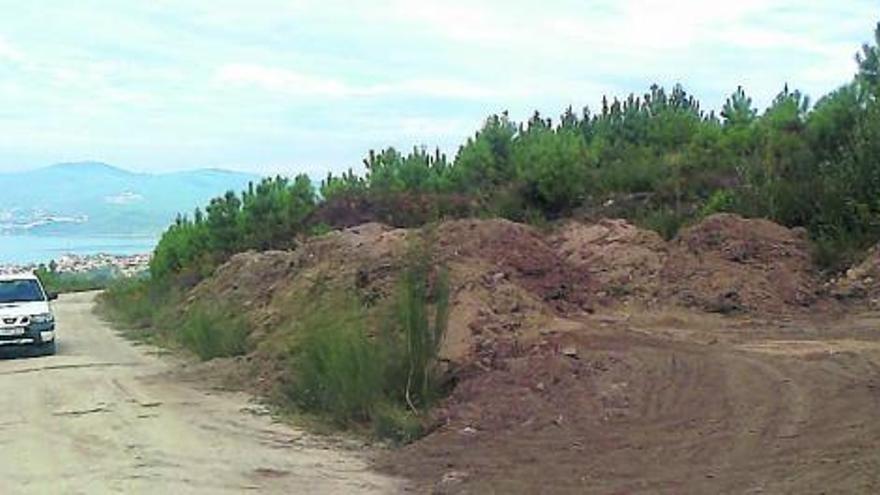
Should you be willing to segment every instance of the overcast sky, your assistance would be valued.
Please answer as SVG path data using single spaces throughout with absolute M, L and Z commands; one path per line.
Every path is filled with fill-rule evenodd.
M 880 18 L 878 0 L 738 0 L 731 2 L 696 0 L 549 0 L 537 1 L 453 0 L 381 1 L 290 0 L 0 1 L 0 171 L 36 167 L 61 161 L 100 160 L 135 170 L 154 171 L 202 167 L 222 167 L 266 173 L 324 172 L 358 166 L 367 149 L 393 145 L 406 150 L 417 143 L 454 152 L 458 144 L 477 129 L 486 115 L 508 109 L 515 119 L 524 119 L 535 109 L 556 116 L 566 106 L 596 105 L 603 96 L 642 92 L 653 82 L 668 86 L 679 82 L 713 109 L 740 83 L 762 108 L 787 81 L 815 98 L 849 80 L 855 69 L 854 54 Z

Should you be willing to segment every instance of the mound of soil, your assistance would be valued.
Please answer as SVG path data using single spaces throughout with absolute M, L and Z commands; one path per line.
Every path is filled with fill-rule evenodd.
M 433 414 L 439 428 L 423 440 L 386 455 L 379 467 L 392 473 L 433 486 L 434 493 L 480 493 L 489 486 L 494 493 L 541 493 L 551 484 L 556 492 L 564 487 L 569 491 L 585 488 L 580 476 L 570 477 L 573 462 L 593 448 L 583 443 L 591 432 L 602 429 L 604 423 L 628 416 L 632 406 L 627 381 L 632 369 L 623 352 L 589 350 L 588 345 L 572 336 L 553 335 L 526 349 L 509 348 L 494 356 L 491 365 L 479 367 L 464 375 L 451 396 Z
M 590 303 L 589 294 L 592 287 L 589 276 L 581 270 L 577 270 L 559 257 L 555 249 L 537 229 L 524 225 L 505 220 L 459 220 L 442 223 L 434 233 L 440 261 L 450 263 L 464 259 L 474 261 L 490 269 L 496 278 L 508 278 L 540 300 L 545 301 L 559 311 L 567 311 L 588 308 Z
M 279 286 L 296 275 L 297 257 L 292 251 L 269 251 L 261 252 L 249 251 L 234 255 L 225 263 L 218 268 L 210 278 L 204 281 L 192 290 L 189 299 L 195 301 L 235 302 L 246 309 L 265 307 L 272 300 Z
M 501 347 L 519 347 L 537 338 L 540 332 L 558 325 L 560 316 L 592 311 L 595 289 L 588 273 L 560 259 L 555 248 L 540 231 L 534 228 L 505 220 L 461 220 L 442 223 L 429 234 L 433 240 L 436 260 L 450 268 L 451 291 L 449 323 L 441 355 L 445 359 L 461 364 L 471 362 L 478 353 Z
M 189 299 L 241 307 L 247 311 L 259 311 L 283 303 L 292 291 L 314 282 L 332 280 L 350 287 L 370 287 L 376 291 L 390 292 L 389 276 L 398 270 L 406 249 L 408 230 L 394 229 L 381 224 L 369 223 L 331 233 L 308 240 L 294 251 L 243 252 L 235 255 L 217 269 L 211 277 L 203 281 L 191 291 Z
M 809 246 L 805 232 L 789 229 L 769 221 L 760 219 L 747 219 L 731 214 L 718 214 L 709 217 L 697 225 L 683 230 L 671 244 L 669 256 L 661 276 L 666 297 L 680 304 L 712 312 L 731 313 L 740 311 L 777 314 L 803 309 L 817 301 L 819 290 L 818 276 L 811 262 Z
M 397 282 L 407 263 L 407 254 L 415 238 L 429 238 L 430 252 L 438 263 L 448 267 L 450 275 L 450 306 L 449 323 L 441 354 L 444 359 L 461 364 L 468 362 L 480 350 L 532 340 L 542 329 L 557 326 L 557 315 L 589 309 L 591 289 L 588 275 L 559 259 L 554 248 L 541 233 L 530 227 L 503 220 L 446 221 L 433 230 L 397 229 L 375 223 L 364 224 L 306 240 L 295 251 L 249 252 L 236 255 L 190 292 L 190 300 L 243 309 L 256 327 L 252 336 L 255 341 L 278 341 L 265 334 L 284 330 L 285 322 L 297 319 L 292 309 L 318 286 L 353 291 L 371 314 L 393 296 Z
M 649 302 L 656 298 L 660 285 L 660 275 L 668 257 L 667 243 L 655 232 L 641 229 L 623 220 L 604 219 L 592 224 L 568 222 L 557 231 L 552 239 L 562 259 L 570 265 L 587 272 L 597 285 L 597 298 L 607 301 L 621 302 L 636 299 Z
M 414 239 L 427 239 L 434 261 L 450 268 L 450 319 L 440 357 L 464 366 L 488 349 L 526 347 L 548 332 L 570 327 L 570 322 L 598 308 L 629 302 L 652 303 L 666 302 L 717 312 L 783 313 L 815 303 L 818 285 L 810 263 L 806 238 L 799 233 L 764 220 L 750 220 L 732 215 L 715 215 L 684 232 L 672 243 L 621 220 L 603 220 L 593 224 L 567 222 L 550 234 L 526 225 L 498 219 L 448 221 L 427 229 L 402 229 L 371 222 L 306 240 L 294 251 L 249 252 L 236 255 L 192 291 L 189 300 L 243 308 L 256 327 L 254 339 L 259 340 L 294 318 L 295 299 L 307 298 L 317 285 L 355 291 L 366 308 L 380 308 L 392 297 Z

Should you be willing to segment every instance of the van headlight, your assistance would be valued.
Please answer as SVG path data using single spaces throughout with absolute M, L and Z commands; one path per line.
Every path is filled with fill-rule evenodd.
M 35 314 L 30 317 L 31 322 L 36 323 L 49 323 L 54 322 L 54 317 L 52 313 L 41 313 L 39 314 Z

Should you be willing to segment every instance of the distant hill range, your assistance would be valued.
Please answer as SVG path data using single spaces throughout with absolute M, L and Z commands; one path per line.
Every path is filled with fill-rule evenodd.
M 95 235 L 154 236 L 163 231 L 179 212 L 190 213 L 196 206 L 203 206 L 212 198 L 230 190 L 240 191 L 246 187 L 248 182 L 260 178 L 251 174 L 215 169 L 206 169 L 160 174 L 135 173 L 97 161 L 58 164 L 33 170 L 0 174 L 0 233 L 71 235 Z

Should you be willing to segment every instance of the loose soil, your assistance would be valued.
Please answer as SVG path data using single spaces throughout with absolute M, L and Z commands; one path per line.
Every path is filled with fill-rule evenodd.
M 402 229 L 369 223 L 308 240 L 293 252 L 241 253 L 191 292 L 190 301 L 243 305 L 256 328 L 252 336 L 257 351 L 240 361 L 252 364 L 262 394 L 283 381 L 285 348 L 302 302 L 329 287 L 354 292 L 367 310 L 366 318 L 377 318 L 391 298 L 413 243 L 427 244 L 434 262 L 449 269 L 451 306 L 446 337 L 440 352 L 456 388 L 431 417 L 432 433 L 416 443 L 390 453 L 376 464 L 382 471 L 412 479 L 412 491 L 446 493 L 868 493 L 880 490 L 880 423 L 874 420 L 880 405 L 880 315 L 869 312 L 864 302 L 879 292 L 880 254 L 873 256 L 844 281 L 824 282 L 811 262 L 809 242 L 803 233 L 768 222 L 724 214 L 711 216 L 670 241 L 620 220 L 561 224 L 548 231 L 503 220 L 455 220 L 420 229 Z
M 379 465 L 383 470 L 415 480 L 418 490 L 439 493 L 875 493 L 880 487 L 880 424 L 875 420 L 880 402 L 880 315 L 870 314 L 825 326 L 805 322 L 768 328 L 753 320 L 726 321 L 722 327 L 716 321 L 679 310 L 679 319 L 689 323 L 684 331 L 667 326 L 671 313 L 643 313 L 637 318 L 589 318 L 578 330 L 550 335 L 531 348 L 515 351 L 464 377 L 452 395 L 437 412 L 438 430 L 421 441 L 388 454 Z

